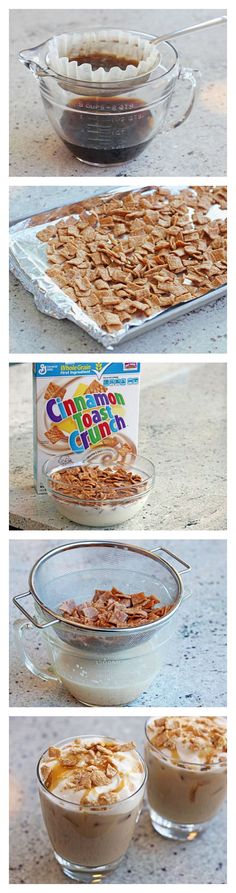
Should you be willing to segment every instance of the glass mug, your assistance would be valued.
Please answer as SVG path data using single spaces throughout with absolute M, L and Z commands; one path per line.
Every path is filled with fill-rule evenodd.
M 211 763 L 204 763 L 190 762 L 181 758 L 173 760 L 168 756 L 150 740 L 149 731 L 149 719 L 146 724 L 145 759 L 147 764 L 148 774 L 147 796 L 151 821 L 154 830 L 165 837 L 178 840 L 192 840 L 205 830 L 211 821 L 218 812 L 226 797 L 227 785 L 227 762 L 216 759 Z
M 154 137 L 170 131 L 181 125 L 190 115 L 196 98 L 200 71 L 181 67 L 178 53 L 175 47 L 167 41 L 160 42 L 160 64 L 149 75 L 135 76 L 129 79 L 111 82 L 81 81 L 60 75 L 49 68 L 47 61 L 51 41 L 50 39 L 37 47 L 19 52 L 19 59 L 37 77 L 43 103 L 53 128 L 65 144 L 80 161 L 95 165 L 108 165 L 126 162 L 140 154 Z M 180 96 L 185 102 L 185 85 L 189 94 L 183 110 L 179 111 L 177 118 L 167 122 L 167 115 L 174 97 Z M 156 36 L 133 31 L 129 34 L 151 41 Z M 98 36 L 102 29 L 95 29 Z M 87 32 L 81 31 L 80 35 Z
M 86 806 L 60 797 L 47 789 L 40 775 L 40 766 L 45 756 L 45 752 L 38 761 L 37 774 L 41 807 L 44 821 L 56 860 L 61 867 L 65 875 L 80 882 L 98 882 L 108 873 L 116 869 L 127 851 L 134 833 L 136 824 L 139 820 L 145 789 L 147 774 L 146 767 L 142 757 L 138 754 L 143 770 L 142 779 L 138 788 L 132 793 L 117 802 L 98 807 L 93 806 Z M 75 739 L 66 739 L 56 743 L 56 747 L 68 744 Z M 87 738 L 91 739 L 91 736 L 83 736 L 83 740 Z

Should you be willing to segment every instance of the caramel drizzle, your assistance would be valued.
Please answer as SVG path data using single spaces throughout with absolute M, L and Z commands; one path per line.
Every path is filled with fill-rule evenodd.
M 51 770 L 46 782 L 46 785 L 49 790 L 52 791 L 56 788 L 59 783 L 68 776 L 68 767 L 63 766 L 59 763 L 55 764 L 57 765 L 52 766 Z

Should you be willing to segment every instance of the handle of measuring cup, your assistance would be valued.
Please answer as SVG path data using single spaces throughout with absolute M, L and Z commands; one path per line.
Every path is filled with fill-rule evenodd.
M 25 646 L 24 638 L 27 631 L 32 630 L 32 625 L 25 620 L 18 619 L 14 623 L 14 631 L 16 646 L 22 663 L 33 675 L 38 677 L 43 680 L 60 682 L 52 667 L 40 667 L 33 661 Z
M 181 116 L 168 123 L 168 114 L 166 123 L 163 124 L 161 131 L 163 133 L 168 133 L 182 125 L 190 115 L 197 98 L 200 86 L 201 74 L 199 70 L 194 70 L 181 67 L 178 75 L 175 93 L 175 99 L 178 98 L 178 93 L 181 88 L 183 83 L 186 88 L 186 93 L 188 92 L 188 97 L 187 104 L 184 111 Z

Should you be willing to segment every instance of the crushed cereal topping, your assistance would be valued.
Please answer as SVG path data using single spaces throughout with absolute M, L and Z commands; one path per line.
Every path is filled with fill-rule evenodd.
M 49 747 L 40 765 L 40 774 L 45 787 L 52 792 L 58 792 L 64 796 L 70 797 L 70 793 L 80 794 L 79 801 L 81 805 L 91 804 L 96 806 L 105 805 L 115 802 L 121 798 L 122 789 L 128 786 L 128 792 L 133 789 L 133 782 L 129 775 L 129 770 L 124 763 L 125 754 L 130 752 L 132 756 L 132 763 L 127 765 L 133 768 L 136 778 L 143 772 L 143 767 L 140 759 L 135 749 L 135 743 L 131 741 L 121 744 L 108 740 L 88 741 L 81 739 L 75 739 L 71 743 L 57 747 Z M 104 786 L 107 790 L 103 790 Z
M 223 764 L 226 762 L 227 746 L 227 730 L 225 721 L 217 717 L 166 717 L 149 721 L 147 728 L 148 737 L 153 746 L 168 753 L 174 762 L 178 762 L 181 758 L 184 749 L 188 752 L 197 753 L 201 763 L 210 764 L 216 761 Z

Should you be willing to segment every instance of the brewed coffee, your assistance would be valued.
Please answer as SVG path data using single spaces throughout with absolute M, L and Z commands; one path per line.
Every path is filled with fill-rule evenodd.
M 124 162 L 139 155 L 145 144 L 149 142 L 154 135 L 154 118 L 149 108 L 139 99 L 127 99 L 123 97 L 90 98 L 80 97 L 70 101 L 65 109 L 61 118 L 62 139 L 68 148 L 80 159 L 88 162 L 102 165 Z
M 69 55 L 69 62 L 75 61 L 78 65 L 89 64 L 93 71 L 98 70 L 101 66 L 106 72 L 110 71 L 113 67 L 117 67 L 123 70 L 125 70 L 129 64 L 137 67 L 139 63 L 139 59 L 128 58 L 122 55 L 117 56 L 109 52 L 105 53 L 97 51 L 90 55 L 86 53 L 73 54 Z

